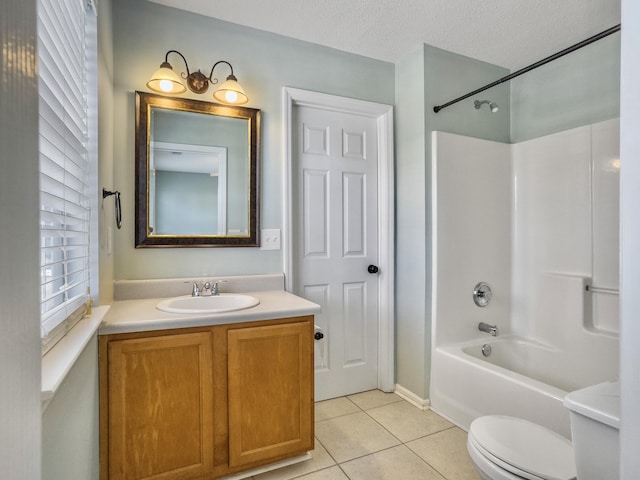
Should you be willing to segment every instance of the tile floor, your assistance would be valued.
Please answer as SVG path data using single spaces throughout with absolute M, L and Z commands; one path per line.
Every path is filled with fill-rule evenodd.
M 254 480 L 481 480 L 472 465 L 466 450 L 466 433 L 446 420 L 431 411 L 421 411 L 395 394 L 374 390 L 357 394 L 316 403 L 315 408 L 315 449 L 311 452 L 313 459 L 274 471 L 254 476 Z

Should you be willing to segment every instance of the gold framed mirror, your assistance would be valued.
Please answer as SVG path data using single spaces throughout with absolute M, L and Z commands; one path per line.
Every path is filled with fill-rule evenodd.
M 135 248 L 154 247 L 206 247 L 259 246 L 259 180 L 260 110 L 246 107 L 228 106 L 190 99 L 169 97 L 136 91 L 136 143 L 135 147 L 136 189 Z

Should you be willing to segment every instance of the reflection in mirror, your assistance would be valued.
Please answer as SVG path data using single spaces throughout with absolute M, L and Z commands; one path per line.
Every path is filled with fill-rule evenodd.
M 190 145 L 150 140 L 149 213 L 149 230 L 153 233 L 163 235 L 171 234 L 186 235 L 191 234 L 204 235 L 211 234 L 226 235 L 226 192 L 227 180 L 226 175 L 227 149 L 223 147 Z M 242 234 L 248 231 L 247 218 L 240 213 L 239 218 L 243 223 Z M 200 205 L 207 205 L 212 208 L 201 209 Z
M 136 92 L 136 186 L 136 247 L 165 246 L 258 246 L 257 178 L 260 110 L 241 107 L 232 107 L 186 99 L 178 99 Z

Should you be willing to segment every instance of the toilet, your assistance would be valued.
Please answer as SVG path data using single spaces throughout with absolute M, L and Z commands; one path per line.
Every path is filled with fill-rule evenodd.
M 564 404 L 570 411 L 571 430 L 576 460 L 577 476 L 579 480 L 597 480 L 602 479 L 615 480 L 619 478 L 619 462 L 620 393 L 619 382 L 606 382 L 570 393 L 565 397 Z
M 526 420 L 510 416 L 500 415 L 483 416 L 474 420 L 469 429 L 467 446 L 472 462 L 483 480 L 584 480 L 618 479 L 618 466 L 619 395 L 619 383 L 607 382 L 569 393 L 563 403 L 570 411 L 570 416 L 573 442 L 542 426 Z
M 573 448 L 570 441 L 549 429 L 523 419 L 499 415 L 479 417 L 473 421 L 469 430 L 467 447 L 473 463 L 483 480 L 575 480 L 576 474 Z

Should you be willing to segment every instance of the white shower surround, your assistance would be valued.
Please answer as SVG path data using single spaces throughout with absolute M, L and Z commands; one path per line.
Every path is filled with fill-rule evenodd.
M 433 132 L 433 211 L 434 215 L 431 402 L 432 408 L 466 429 L 474 417 L 496 412 L 526 417 L 569 437 L 568 413 L 561 404 L 567 391 L 618 377 L 618 295 L 586 292 L 586 285 L 616 290 L 618 286 L 618 207 L 619 190 L 618 119 L 614 119 L 511 145 L 440 132 Z M 499 338 L 522 359 L 529 358 L 526 375 L 512 371 L 509 364 L 495 365 L 465 353 L 464 347 L 481 345 L 495 339 L 477 330 L 480 321 L 498 325 Z M 478 309 L 470 296 L 476 282 L 487 281 L 495 292 L 490 306 Z M 556 368 L 554 386 L 539 380 L 549 377 L 549 368 Z M 540 361 L 545 349 L 554 352 L 554 362 Z

